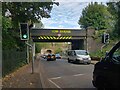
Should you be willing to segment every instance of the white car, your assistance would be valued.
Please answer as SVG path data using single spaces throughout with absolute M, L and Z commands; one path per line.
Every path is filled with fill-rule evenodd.
M 74 62 L 81 63 L 85 63 L 90 64 L 91 63 L 91 59 L 90 56 L 86 50 L 69 50 L 68 52 L 67 50 L 68 58 L 68 62 Z

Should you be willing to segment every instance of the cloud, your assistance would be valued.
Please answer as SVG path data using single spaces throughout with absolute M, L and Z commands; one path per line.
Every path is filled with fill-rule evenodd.
M 51 18 L 45 19 L 46 18 L 42 19 L 43 25 L 44 23 L 45 28 L 80 28 L 80 24 L 79 26 L 78 21 L 81 15 L 83 9 L 88 5 L 90 1 L 98 1 L 96 0 L 84 0 L 84 2 L 81 1 L 83 0 L 72 0 L 66 1 L 68 0 L 64 1 L 66 0 L 60 0 L 59 5 L 60 4 L 59 6 L 54 5 L 54 6 L 51 12 Z M 59 0 L 55 0 L 58 1 L 59 1 Z
M 75 27 L 78 28 L 79 27 L 78 23 L 77 23 L 80 16 L 81 11 L 82 13 L 82 8 L 84 7 L 85 3 L 83 4 L 84 3 L 79 3 L 75 2 L 71 4 L 70 2 L 64 3 L 62 1 L 58 7 L 54 7 L 51 13 L 51 18 L 47 19 L 43 19 L 42 21 L 45 27 L 46 29 L 46 27 L 50 27 L 51 25 L 51 27 L 62 28 L 60 27 L 65 28 L 71 28 Z
M 110 0 L 98 0 L 100 1 L 96 0 L 68 0 L 70 1 L 66 0 L 54 0 L 57 2 L 65 2 L 63 3 L 72 2 L 106 2 L 107 1 L 108 2 Z

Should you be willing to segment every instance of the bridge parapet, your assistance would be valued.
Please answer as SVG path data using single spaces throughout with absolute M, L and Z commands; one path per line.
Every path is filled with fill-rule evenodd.
M 82 29 L 40 29 L 34 28 L 29 32 L 31 32 L 31 36 L 44 36 L 42 35 L 49 36 L 59 36 L 57 35 L 64 36 L 72 36 L 85 37 L 86 35 L 86 31 Z

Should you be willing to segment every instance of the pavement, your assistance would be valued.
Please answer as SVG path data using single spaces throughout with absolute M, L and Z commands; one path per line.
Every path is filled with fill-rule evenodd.
M 91 64 L 93 64 L 93 65 L 97 63 L 99 61 L 93 60 L 91 60 Z
M 32 88 L 45 88 L 47 86 L 48 89 L 49 87 L 49 83 L 47 82 L 46 77 L 44 73 L 46 71 L 42 70 L 42 65 L 40 65 L 40 61 L 39 60 L 41 59 L 37 59 L 36 61 L 35 59 L 34 66 L 34 71 L 33 75 L 32 72 L 31 63 L 24 66 L 20 68 L 12 73 L 8 75 L 2 79 L 2 87 L 3 89 L 1 90 L 5 90 L 7 88 L 29 88 L 27 89 Z M 91 64 L 94 64 L 98 62 L 99 61 L 92 61 Z M 41 70 L 42 74 L 40 72 Z
M 42 88 L 42 85 L 40 77 L 40 75 L 39 71 L 40 73 L 39 68 L 39 60 L 35 60 L 34 65 L 35 69 L 34 67 L 34 73 L 32 73 L 31 63 L 20 68 L 12 73 L 8 75 L 2 79 L 2 86 L 3 90 L 5 90 L 7 88 Z

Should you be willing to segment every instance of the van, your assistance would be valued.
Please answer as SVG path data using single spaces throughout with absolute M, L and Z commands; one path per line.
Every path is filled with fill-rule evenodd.
M 73 62 L 81 63 L 85 63 L 90 64 L 91 63 L 91 59 L 90 56 L 86 50 L 69 50 L 67 51 L 68 59 L 68 63 Z

